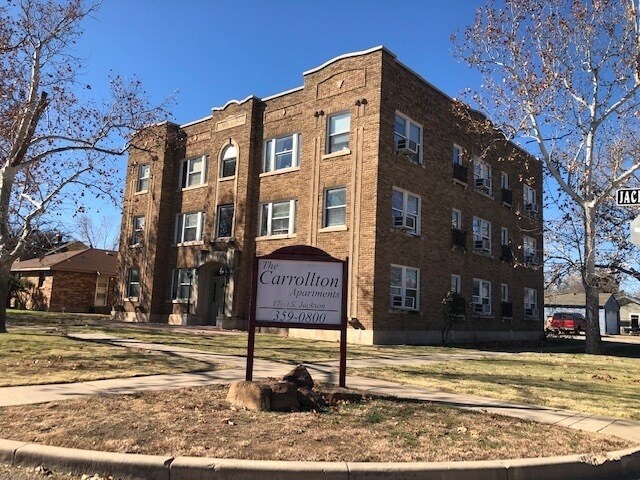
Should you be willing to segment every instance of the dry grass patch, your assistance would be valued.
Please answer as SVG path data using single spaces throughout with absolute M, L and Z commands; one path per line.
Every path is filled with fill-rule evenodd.
M 506 357 L 491 357 L 475 360 L 459 360 L 415 366 L 402 365 L 386 368 L 359 369 L 352 372 L 360 375 L 433 388 L 449 392 L 483 396 L 514 402 L 566 409 L 601 415 L 640 420 L 640 359 L 629 357 L 601 356 L 578 354 L 519 354 Z M 637 350 L 640 346 L 632 345 Z
M 337 461 L 435 461 L 495 459 L 602 452 L 626 448 L 631 444 L 623 440 L 494 415 L 469 412 L 422 402 L 405 402 L 392 399 L 369 399 L 362 403 L 340 405 L 325 413 L 295 413 L 253 412 L 231 408 L 225 400 L 227 386 L 214 386 L 116 396 L 95 397 L 48 404 L 5 408 L 0 419 L 0 437 L 68 447 L 136 453 L 201 456 L 246 459 Z
M 177 357 L 157 352 L 132 349 L 72 339 L 55 330 L 26 330 L 14 329 L 8 333 L 0 335 L 0 387 L 22 385 L 88 381 L 100 379 L 129 377 L 155 374 L 205 370 L 212 370 L 216 368 L 215 364 Z

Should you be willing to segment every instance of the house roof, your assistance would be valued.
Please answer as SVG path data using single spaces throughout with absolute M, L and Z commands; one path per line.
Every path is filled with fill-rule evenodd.
M 27 260 L 14 262 L 11 269 L 12 272 L 40 271 L 61 271 L 85 273 L 98 273 L 102 275 L 115 276 L 117 269 L 117 252 L 113 251 L 88 248 L 86 249 L 53 254 L 38 258 Z
M 577 307 L 585 307 L 586 301 L 585 295 L 582 291 L 581 293 L 555 294 L 545 294 L 545 306 L 554 306 Z M 605 304 L 613 297 L 614 301 L 616 300 L 615 295 L 611 293 L 599 293 L 599 307 L 604 308 Z

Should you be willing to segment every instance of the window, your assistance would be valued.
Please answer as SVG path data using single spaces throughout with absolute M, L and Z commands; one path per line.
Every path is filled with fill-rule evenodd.
M 216 237 L 219 238 L 231 237 L 233 232 L 233 227 L 234 205 L 219 205 L 217 211 L 217 222 Z
M 530 288 L 524 287 L 525 316 L 533 317 L 538 317 L 539 313 L 537 305 L 537 290 Z
M 195 277 L 195 269 L 175 269 L 173 272 L 172 291 L 171 300 L 186 300 L 191 301 Z
M 504 302 L 509 302 L 509 289 L 508 284 L 501 284 L 501 301 Z
M 142 192 L 147 191 L 149 186 L 150 170 L 150 164 L 145 164 L 143 165 L 139 165 L 138 170 L 138 174 L 136 192 Z
M 451 290 L 452 292 L 460 294 L 461 292 L 461 277 L 458 275 L 452 274 L 451 277 Z
M 127 298 L 139 298 L 140 282 L 139 270 L 133 268 L 129 270 L 127 280 Z
M 145 224 L 145 216 L 133 216 L 133 228 L 131 240 L 131 245 L 137 245 L 142 243 Z
M 109 277 L 102 275 L 98 275 L 96 285 L 96 289 L 94 303 L 95 306 L 107 306 L 107 296 L 109 281 Z
M 300 134 L 295 134 L 268 140 L 265 144 L 265 151 L 263 165 L 263 171 L 267 172 L 279 170 L 298 166 L 299 162 L 301 144 L 300 139 Z
M 531 264 L 538 264 L 537 251 L 537 243 L 535 238 L 524 235 L 523 238 L 523 244 L 524 262 Z
M 345 113 L 336 114 L 329 117 L 328 124 L 328 132 L 327 153 L 331 153 L 349 149 L 350 125 L 350 112 L 343 112 Z
M 501 245 L 504 246 L 508 246 L 509 244 L 509 232 L 507 228 L 506 227 L 502 227 L 501 230 Z
M 186 159 L 182 161 L 181 178 L 180 180 L 181 184 L 181 188 L 186 188 L 205 184 L 207 180 L 208 156 L 195 157 L 197 158 Z
M 220 177 L 223 178 L 232 177 L 236 174 L 237 152 L 237 148 L 233 145 L 228 145 L 224 150 L 221 157 L 221 168 Z
M 328 227 L 342 225 L 346 225 L 346 187 L 341 188 L 327 189 L 325 192 L 325 209 L 323 226 Z
M 419 164 L 422 164 L 422 127 L 418 124 L 402 114 L 396 113 L 395 120 L 394 137 L 395 149 L 396 153 L 405 155 L 412 161 Z
M 453 208 L 452 213 L 452 228 L 458 230 L 462 230 L 462 215 L 460 211 Z
M 480 250 L 486 253 L 491 253 L 491 223 L 485 220 L 473 216 L 473 230 L 474 250 Z
M 190 242 L 201 241 L 203 238 L 204 212 L 191 212 L 177 215 L 175 243 L 179 245 L 185 243 Z
M 525 213 L 537 214 L 539 209 L 538 208 L 536 197 L 536 191 L 529 186 L 525 184 L 523 187 L 523 200 Z
M 392 227 L 402 229 L 417 235 L 420 233 L 420 207 L 421 201 L 420 197 L 403 190 L 398 189 L 394 187 L 392 191 Z
M 507 173 L 505 172 L 501 172 L 501 188 L 507 190 L 509 190 L 509 177 Z
M 492 194 L 492 189 L 491 166 L 485 162 L 479 159 L 474 159 L 474 188 L 477 190 L 490 195 Z
M 391 299 L 391 308 L 409 310 L 419 310 L 419 270 L 414 268 L 396 265 L 391 265 L 390 289 Z
M 265 236 L 289 234 L 295 233 L 295 200 L 289 200 L 287 201 L 262 204 L 261 212 L 260 235 Z
M 462 166 L 463 164 L 463 151 L 461 147 L 457 145 L 453 144 L 453 164 L 456 165 Z
M 474 314 L 481 315 L 491 315 L 491 282 L 480 279 L 473 279 L 473 294 L 472 301 Z

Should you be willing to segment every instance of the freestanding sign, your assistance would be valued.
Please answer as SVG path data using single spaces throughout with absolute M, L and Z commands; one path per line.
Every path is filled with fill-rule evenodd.
M 347 262 L 332 257 L 322 250 L 307 246 L 283 247 L 268 255 L 255 258 L 253 267 L 251 307 L 250 312 L 246 380 L 252 380 L 256 327 L 304 328 L 334 330 L 341 330 L 340 348 L 340 363 L 339 384 L 344 388 L 346 381 L 346 322 Z

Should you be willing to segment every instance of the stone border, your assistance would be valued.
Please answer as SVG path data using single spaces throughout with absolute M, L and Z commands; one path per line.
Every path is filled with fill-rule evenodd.
M 640 473 L 640 447 L 613 452 L 600 456 L 579 455 L 494 461 L 390 463 L 260 461 L 205 458 L 181 456 L 177 457 L 115 453 L 57 447 L 0 439 L 0 462 L 9 464 L 36 467 L 42 464 L 79 474 L 107 474 L 130 480 L 251 480 L 261 477 L 280 480 L 376 480 L 417 480 L 427 478 L 434 480 L 459 480 L 472 478 L 476 480 L 521 480 L 554 479 L 571 480 L 639 477 Z

